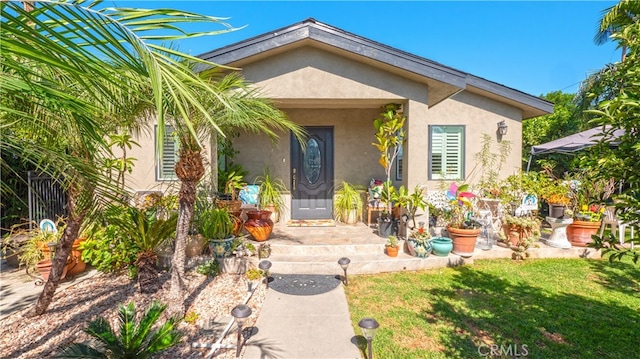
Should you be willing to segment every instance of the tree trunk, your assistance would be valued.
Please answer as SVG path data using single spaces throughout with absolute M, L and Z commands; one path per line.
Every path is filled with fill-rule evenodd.
M 181 180 L 181 184 L 179 194 L 179 200 L 178 219 L 176 233 L 175 250 L 172 258 L 170 302 L 168 312 L 172 315 L 179 314 L 184 316 L 184 280 L 186 252 L 186 242 L 193 214 L 196 195 L 197 184 L 204 175 L 204 167 L 201 152 L 192 150 L 182 149 L 180 152 L 180 157 L 175 169 L 177 177 Z
M 214 194 L 218 191 L 218 160 L 219 162 L 218 153 L 218 134 L 216 131 L 212 131 L 210 140 L 211 154 L 210 152 L 211 164 L 211 185 L 213 186 L 213 190 Z
M 139 288 L 141 293 L 150 294 L 156 293 L 160 288 L 160 281 L 158 276 L 158 272 L 155 266 L 155 258 L 157 258 L 156 254 L 150 253 L 152 254 L 146 254 L 142 256 L 138 259 L 137 263 L 138 267 L 138 280 Z
M 35 305 L 26 315 L 28 317 L 38 316 L 44 314 L 51 302 L 63 273 L 65 267 L 67 263 L 67 259 L 71 252 L 73 243 L 78 236 L 81 224 L 86 214 L 86 210 L 80 212 L 79 214 L 75 215 L 76 203 L 76 197 L 73 189 L 70 189 L 68 199 L 68 206 L 70 215 L 67 221 L 64 233 L 56 248 L 51 270 L 49 277 Z

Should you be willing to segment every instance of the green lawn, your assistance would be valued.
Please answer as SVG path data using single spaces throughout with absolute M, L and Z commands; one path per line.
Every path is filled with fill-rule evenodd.
M 373 317 L 381 324 L 373 344 L 374 358 L 477 358 L 488 354 L 492 345 L 505 358 L 517 353 L 530 358 L 636 358 L 640 349 L 640 267 L 629 263 L 609 263 L 605 260 L 561 259 L 526 260 L 520 263 L 509 260 L 478 260 L 471 266 L 415 272 L 352 276 L 346 291 L 353 324 L 357 334 L 362 333 L 356 323 L 363 317 Z M 359 341 L 362 349 L 364 340 L 360 336 Z

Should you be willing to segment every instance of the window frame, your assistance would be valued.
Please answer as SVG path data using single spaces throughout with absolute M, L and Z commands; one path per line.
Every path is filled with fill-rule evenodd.
M 465 164 L 466 158 L 465 154 L 466 142 L 466 125 L 429 125 L 428 128 L 429 135 L 428 156 L 428 176 L 429 180 L 465 180 Z M 461 137 L 460 140 L 459 153 L 458 157 L 460 162 L 460 173 L 453 175 L 447 175 L 446 173 L 442 175 L 433 171 L 433 132 L 435 128 L 444 128 L 446 133 L 446 129 L 458 129 Z M 446 153 L 442 153 L 443 157 L 442 161 L 443 163 L 443 167 L 446 167 L 445 158 L 447 157 Z
M 395 160 L 395 174 L 396 180 L 401 181 L 402 179 L 402 175 L 403 155 L 403 146 L 402 144 L 397 147 L 399 147 L 399 151 L 397 156 Z

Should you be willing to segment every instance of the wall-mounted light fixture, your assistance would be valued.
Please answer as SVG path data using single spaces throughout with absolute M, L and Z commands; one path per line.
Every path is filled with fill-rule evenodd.
M 507 134 L 508 128 L 508 127 L 505 121 L 503 120 L 497 123 L 498 127 L 498 131 L 499 135 L 504 136 Z

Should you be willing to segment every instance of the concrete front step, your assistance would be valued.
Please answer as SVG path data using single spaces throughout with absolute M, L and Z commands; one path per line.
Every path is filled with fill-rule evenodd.
M 348 274 L 372 274 L 386 272 L 412 271 L 468 264 L 473 264 L 474 259 L 486 259 L 511 258 L 512 254 L 510 249 L 496 245 L 490 250 L 475 249 L 473 257 L 463 258 L 451 253 L 448 257 L 438 257 L 432 254 L 424 259 L 411 256 L 402 250 L 397 257 L 390 257 L 384 254 L 384 244 L 361 244 L 359 245 L 272 245 L 272 254 L 269 259 L 272 263 L 271 272 L 281 274 L 311 274 L 342 275 L 343 271 L 337 262 L 342 257 L 348 257 L 351 261 L 348 270 Z M 530 248 L 531 258 L 601 258 L 600 252 L 590 248 L 574 247 L 567 249 L 562 249 L 550 247 L 539 241 L 535 247 Z
M 387 272 L 412 271 L 474 263 L 472 258 L 465 259 L 453 254 L 446 257 L 440 257 L 431 255 L 427 258 L 417 258 L 405 253 L 399 253 L 398 257 L 389 257 L 381 251 L 376 254 L 329 255 L 298 256 L 272 255 L 269 259 L 272 263 L 271 272 L 281 274 L 313 274 L 340 275 L 344 273 L 337 261 L 344 256 L 351 260 L 348 270 L 348 274 L 371 274 Z
M 330 256 L 332 255 L 341 257 L 359 254 L 379 254 L 384 252 L 384 243 L 372 243 L 368 244 L 331 244 L 309 245 L 298 245 L 276 244 L 271 244 L 271 255 L 307 256 Z

